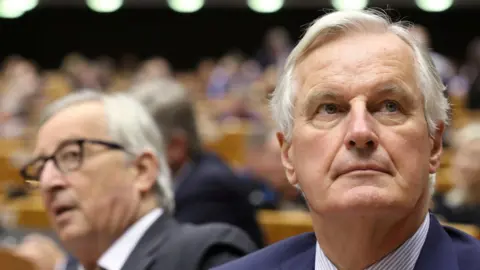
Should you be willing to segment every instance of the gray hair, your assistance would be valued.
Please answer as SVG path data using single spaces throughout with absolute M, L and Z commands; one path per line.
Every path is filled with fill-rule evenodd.
M 191 157 L 197 154 L 201 151 L 201 141 L 198 133 L 194 107 L 188 96 L 188 91 L 180 84 L 170 79 L 158 79 L 134 85 L 130 90 L 131 95 L 140 101 L 147 109 L 151 114 L 157 124 L 161 129 L 167 143 L 170 141 L 174 132 L 180 130 L 184 132 L 187 137 L 188 142 L 188 153 Z
M 369 11 L 339 11 L 328 14 L 318 19 L 309 27 L 304 36 L 293 50 L 289 56 L 278 84 L 273 94 L 270 104 L 274 119 L 287 140 L 291 140 L 293 125 L 293 107 L 296 89 L 295 72 L 298 62 L 314 48 L 320 46 L 330 39 L 353 33 L 393 33 L 405 42 L 413 51 L 416 67 L 418 89 L 422 91 L 424 102 L 424 110 L 429 132 L 433 134 L 439 121 L 448 123 L 449 102 L 443 93 L 445 87 L 433 63 L 428 50 L 417 41 L 408 30 L 407 26 L 401 23 L 393 23 L 384 13 Z
M 141 104 L 132 98 L 121 94 L 108 95 L 87 89 L 68 95 L 61 99 L 54 102 L 45 109 L 40 118 L 40 125 L 42 125 L 52 117 L 64 109 L 82 103 L 96 101 L 101 102 L 104 106 L 109 132 L 113 139 L 127 149 L 135 154 L 138 154 L 148 149 L 154 151 L 158 159 L 159 170 L 156 183 L 156 191 L 160 205 L 168 212 L 173 212 L 174 208 L 174 198 L 173 191 L 171 187 L 171 173 L 165 155 L 165 149 L 162 135 L 149 114 Z

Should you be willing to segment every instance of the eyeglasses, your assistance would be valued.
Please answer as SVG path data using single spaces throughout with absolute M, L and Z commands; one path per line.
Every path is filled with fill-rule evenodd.
M 74 140 L 68 140 L 60 144 L 52 155 L 48 156 L 39 157 L 30 162 L 21 169 L 20 174 L 27 181 L 39 181 L 45 165 L 49 160 L 53 161 L 56 167 L 60 172 L 65 173 L 71 172 L 79 169 L 83 163 L 86 143 L 101 145 L 105 146 L 110 149 L 127 151 L 124 147 L 119 144 L 100 140 L 78 139 Z

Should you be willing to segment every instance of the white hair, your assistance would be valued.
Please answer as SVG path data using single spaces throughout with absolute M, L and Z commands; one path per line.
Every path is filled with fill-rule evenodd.
M 285 135 L 287 141 L 291 140 L 293 125 L 293 109 L 297 87 L 295 79 L 295 74 L 297 63 L 313 49 L 321 46 L 328 41 L 352 33 L 390 33 L 394 34 L 404 41 L 412 49 L 415 62 L 415 69 L 417 76 L 417 84 L 423 95 L 425 118 L 431 134 L 435 131 L 438 122 L 448 123 L 449 102 L 443 93 L 445 87 L 433 63 L 428 50 L 417 41 L 408 30 L 407 26 L 401 23 L 394 23 L 384 14 L 377 11 L 339 11 L 328 14 L 318 19 L 309 27 L 304 36 L 292 51 L 288 58 L 278 84 L 272 96 L 270 104 L 274 119 L 277 123 L 281 132 Z
M 102 102 L 105 112 L 110 136 L 117 142 L 133 153 L 138 154 L 148 149 L 154 152 L 158 160 L 159 170 L 156 183 L 156 191 L 161 207 L 168 212 L 173 212 L 174 208 L 174 198 L 173 191 L 171 187 L 171 173 L 165 155 L 165 148 L 162 135 L 148 112 L 139 102 L 132 98 L 122 94 L 107 95 L 87 89 L 69 95 L 55 102 L 47 107 L 41 116 L 40 123 L 42 125 L 52 117 L 64 109 L 82 103 L 94 101 Z

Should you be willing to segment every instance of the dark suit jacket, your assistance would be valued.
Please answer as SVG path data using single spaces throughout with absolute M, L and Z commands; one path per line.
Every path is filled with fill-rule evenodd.
M 199 226 L 186 224 L 181 225 L 167 214 L 163 214 L 160 218 L 155 221 L 145 233 L 124 264 L 122 270 L 198 270 L 209 269 L 245 255 L 255 250 L 256 248 L 247 235 L 243 232 L 235 227 L 224 224 L 211 224 Z M 66 270 L 78 270 L 78 264 L 71 256 L 67 262 Z
M 441 226 L 432 214 L 428 234 L 425 242 L 415 267 L 415 270 L 480 270 L 480 242 L 468 235 L 455 229 Z M 310 270 L 314 270 L 314 265 L 316 245 L 316 239 L 314 233 L 307 233 L 292 237 L 235 261 L 213 269 L 216 270 L 242 270 L 246 269 L 279 270 L 289 270 L 293 269 Z
M 227 223 L 235 226 L 245 231 L 256 244 L 259 247 L 263 247 L 263 236 L 256 219 L 256 209 L 250 202 L 248 197 L 250 193 L 250 185 L 238 178 L 230 168 L 219 158 L 213 154 L 209 153 L 203 153 L 198 157 L 193 159 L 184 173 L 179 175 L 176 180 L 175 201 L 175 218 L 180 222 L 185 222 L 197 224 L 201 224 L 215 222 Z

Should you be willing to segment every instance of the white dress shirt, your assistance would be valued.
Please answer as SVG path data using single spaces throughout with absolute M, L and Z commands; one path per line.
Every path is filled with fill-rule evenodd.
M 156 208 L 141 218 L 135 223 L 127 229 L 123 235 L 114 242 L 112 246 L 110 246 L 106 252 L 102 254 L 102 255 L 98 261 L 97 265 L 107 270 L 121 270 L 127 259 L 134 249 L 142 237 L 150 227 L 163 213 L 163 209 L 159 208 Z M 79 270 L 84 270 L 83 266 L 79 265 Z
M 386 256 L 381 260 L 366 269 L 367 270 L 391 270 L 395 269 L 408 270 L 413 270 L 417 261 L 427 236 L 429 228 L 430 218 L 428 214 L 427 214 L 422 224 L 415 234 L 394 251 Z M 335 266 L 326 256 L 323 252 L 318 243 L 317 242 L 315 258 L 315 270 L 338 270 Z

